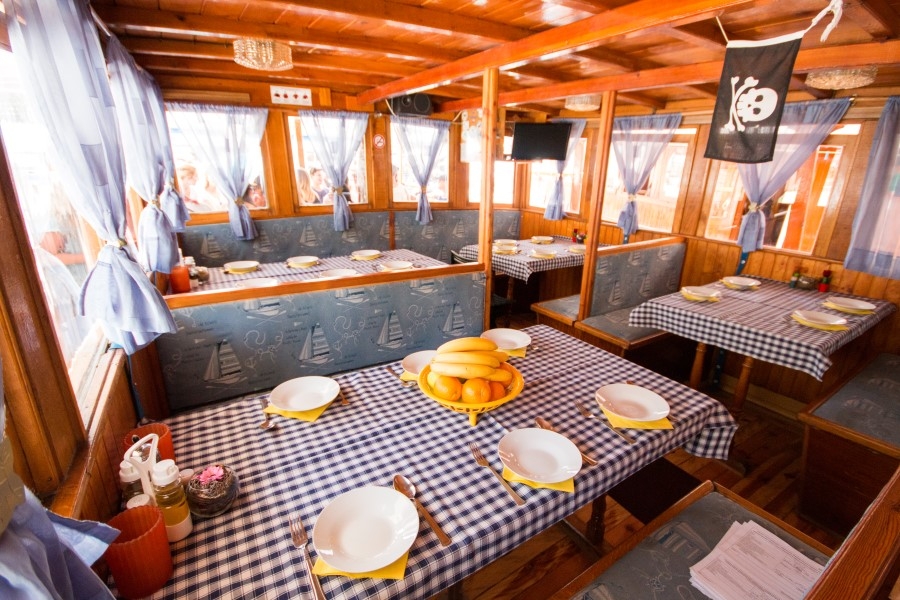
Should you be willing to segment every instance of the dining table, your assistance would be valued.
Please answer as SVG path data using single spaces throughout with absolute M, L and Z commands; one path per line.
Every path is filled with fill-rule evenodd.
M 545 236 L 553 240 L 548 243 L 535 243 L 532 238 L 520 240 L 508 240 L 516 245 L 514 251 L 497 251 L 497 240 L 492 245 L 492 267 L 494 271 L 504 274 L 527 283 L 531 275 L 538 272 L 584 265 L 584 246 L 562 236 Z M 459 251 L 460 256 L 469 261 L 478 261 L 479 244 L 472 244 L 461 247 Z
M 260 262 L 255 269 L 232 272 L 223 267 L 208 267 L 209 279 L 197 289 L 201 291 L 253 286 L 257 281 L 273 285 L 279 282 L 301 281 L 318 279 L 329 275 L 327 271 L 344 270 L 352 271 L 357 275 L 368 274 L 390 270 L 385 264 L 401 261 L 411 264 L 406 270 L 444 266 L 448 264 L 444 262 L 407 249 L 395 249 L 366 254 L 320 257 L 306 257 L 313 259 L 311 264 L 305 263 L 301 266 L 288 260 L 268 263 Z M 348 274 L 341 277 L 353 277 Z
M 707 346 L 714 346 L 743 356 L 741 371 L 735 390 L 733 412 L 740 412 L 745 402 L 754 360 L 760 360 L 803 372 L 820 381 L 832 363 L 831 356 L 835 351 L 874 327 L 898 309 L 892 302 L 837 292 L 823 292 L 792 287 L 787 283 L 747 274 L 757 285 L 737 289 L 720 280 L 701 287 L 716 292 L 716 301 L 703 301 L 680 291 L 651 299 L 635 307 L 629 315 L 629 325 L 660 329 L 698 342 L 690 379 L 691 387 L 697 388 L 701 382 Z M 791 315 L 798 311 L 813 311 L 842 318 L 847 322 L 838 328 L 820 329 L 802 324 Z M 869 310 L 850 313 L 833 308 L 828 299 L 838 297 L 864 302 L 873 307 Z
M 508 360 L 525 380 L 522 393 L 495 409 L 480 414 L 473 426 L 468 414 L 456 412 L 425 396 L 418 386 L 400 381 L 401 361 L 333 375 L 345 402 L 337 398 L 313 422 L 273 415 L 277 427 L 262 428 L 261 402 L 269 392 L 244 396 L 172 416 L 165 421 L 171 431 L 178 467 L 199 470 L 212 463 L 231 467 L 239 479 L 240 493 L 225 514 L 196 521 L 188 538 L 171 544 L 174 575 L 152 598 L 312 598 L 312 577 L 289 533 L 289 520 L 299 516 L 309 536 L 312 560 L 322 560 L 315 528 L 324 510 L 341 495 L 367 486 L 390 487 L 396 473 L 406 476 L 417 488 L 417 497 L 452 541 L 443 546 L 424 520 L 419 523 L 401 578 L 319 576 L 326 598 L 428 598 L 458 582 L 589 503 L 644 466 L 680 447 L 697 456 L 726 459 L 737 424 L 722 404 L 704 394 L 549 327 L 540 325 L 522 329 L 531 342 Z M 574 491 L 561 491 L 511 483 L 525 503 L 518 505 L 489 470 L 477 464 L 469 447 L 476 444 L 497 473 L 503 469 L 497 445 L 510 432 L 533 427 L 540 416 L 598 464 L 582 467 L 574 477 Z M 583 416 L 575 402 L 592 402 L 600 386 L 627 381 L 649 389 L 666 400 L 674 429 L 628 429 L 634 443 L 628 443 L 603 420 Z

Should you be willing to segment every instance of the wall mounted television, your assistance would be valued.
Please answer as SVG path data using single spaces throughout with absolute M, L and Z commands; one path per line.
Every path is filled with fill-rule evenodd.
M 571 127 L 571 123 L 530 123 L 520 122 L 514 124 L 511 154 L 510 159 L 523 161 L 534 160 L 566 160 L 569 135 Z

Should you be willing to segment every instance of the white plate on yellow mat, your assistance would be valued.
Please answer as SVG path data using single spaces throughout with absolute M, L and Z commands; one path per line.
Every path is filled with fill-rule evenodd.
M 365 486 L 347 492 L 336 497 L 320 512 L 313 529 L 312 538 L 317 553 L 330 567 L 349 573 L 363 573 L 383 568 L 398 560 L 409 550 L 416 538 L 419 530 L 419 518 L 414 504 L 399 492 L 387 487 Z
M 827 302 L 835 307 L 839 310 L 843 309 L 851 311 L 873 311 L 876 307 L 874 304 L 867 302 L 850 298 L 831 296 L 826 299 Z
M 280 384 L 271 391 L 269 398 L 270 403 L 277 408 L 289 411 L 300 411 L 311 410 L 326 405 L 337 397 L 340 391 L 340 386 L 334 379 L 320 376 L 307 376 L 288 380 Z
M 320 272 L 318 275 L 318 279 L 335 279 L 347 277 L 356 275 L 358 273 L 351 269 L 331 269 Z
M 596 398 L 599 405 L 610 412 L 625 419 L 642 422 L 659 420 L 666 417 L 669 412 L 669 405 L 662 397 L 650 390 L 637 385 L 620 383 L 603 386 L 596 393 Z
M 711 288 L 700 286 L 684 286 L 681 290 L 682 295 L 688 299 L 692 300 L 703 301 L 717 300 L 721 295 L 719 291 Z
M 540 250 L 535 248 L 531 251 L 530 255 L 535 258 L 548 259 L 555 258 L 556 252 L 552 250 Z
M 236 282 L 234 285 L 240 288 L 257 288 L 272 287 L 278 285 L 278 280 L 275 278 L 254 278 Z
M 802 322 L 805 321 L 814 325 L 826 325 L 824 326 L 846 325 L 847 319 L 826 313 L 816 311 L 802 310 L 795 310 L 792 315 Z
M 518 240 L 507 239 L 496 239 L 493 243 L 497 246 L 518 246 Z
M 555 239 L 551 236 L 531 236 L 531 242 L 535 244 L 551 244 Z
M 582 254 L 586 253 L 586 245 L 582 244 L 575 244 L 567 248 L 567 251 L 571 253 Z
M 318 257 L 312 256 L 298 256 L 296 257 L 292 257 L 287 259 L 287 263 L 289 267 L 300 268 L 304 268 L 313 266 L 318 264 Z
M 729 276 L 727 277 L 723 277 L 722 281 L 727 286 L 738 289 L 749 289 L 757 287 L 761 284 L 759 281 L 751 278 L 736 276 Z
M 513 245 L 495 245 L 492 247 L 492 251 L 497 254 L 505 255 L 509 255 L 516 254 L 518 250 L 517 246 Z
M 562 482 L 572 478 L 580 471 L 582 460 L 579 450 L 567 437 L 555 432 L 537 428 L 525 428 L 512 431 L 503 436 L 498 445 L 498 453 L 504 466 L 517 475 L 534 482 L 549 484 Z
M 430 364 L 431 360 L 438 353 L 434 350 L 424 350 L 407 355 L 401 362 L 403 369 L 407 372 L 414 375 L 418 375 L 424 366 Z
M 351 258 L 355 260 L 373 260 L 382 255 L 381 251 L 369 249 L 370 250 L 361 250 L 355 251 L 351 253 Z
M 503 328 L 485 330 L 479 337 L 489 339 L 497 344 L 498 349 L 503 350 L 512 350 L 527 347 L 531 342 L 531 337 L 526 333 L 520 330 Z
M 413 267 L 413 263 L 408 261 L 385 261 L 380 264 L 378 268 L 382 271 L 402 271 L 411 269 Z
M 234 261 L 223 264 L 223 269 L 231 273 L 238 274 L 251 272 L 258 269 L 260 263 L 257 261 Z

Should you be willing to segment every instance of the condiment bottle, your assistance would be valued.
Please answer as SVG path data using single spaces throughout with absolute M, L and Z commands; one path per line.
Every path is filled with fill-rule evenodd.
M 573 228 L 572 242 L 577 242 L 578 240 L 578 230 L 576 227 L 574 230 Z
M 172 459 L 165 459 L 155 464 L 152 471 L 152 479 L 156 502 L 163 515 L 169 542 L 178 541 L 186 537 L 192 530 L 192 521 L 186 495 L 181 483 L 179 470 Z
M 184 264 L 184 260 L 180 259 L 178 264 L 172 268 L 170 275 L 170 285 L 173 293 L 182 293 L 191 291 L 190 273 L 188 267 Z
M 141 481 L 140 474 L 129 461 L 123 460 L 120 464 L 119 478 L 122 495 L 122 503 L 127 506 L 127 502 L 132 498 L 143 493 L 143 489 Z
M 800 278 L 800 274 L 799 271 L 795 271 L 791 278 L 789 282 L 789 287 L 794 288 L 796 288 L 798 282 Z

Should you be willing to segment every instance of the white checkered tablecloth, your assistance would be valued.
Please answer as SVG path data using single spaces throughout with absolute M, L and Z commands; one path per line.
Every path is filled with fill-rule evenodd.
M 373 260 L 357 260 L 348 255 L 324 258 L 320 258 L 317 265 L 304 268 L 288 266 L 286 262 L 268 263 L 261 263 L 257 270 L 247 273 L 234 274 L 225 272 L 223 268 L 215 267 L 208 268 L 210 279 L 197 290 L 202 291 L 237 287 L 241 281 L 262 278 L 275 278 L 282 282 L 310 280 L 318 278 L 323 271 L 334 269 L 351 269 L 360 274 L 377 273 L 385 261 L 407 261 L 413 263 L 413 268 L 447 266 L 447 263 L 404 249 L 383 251 L 379 257 Z
M 681 446 L 700 456 L 726 458 L 736 424 L 720 402 L 546 326 L 528 327 L 534 347 L 525 358 L 511 359 L 527 383 L 521 395 L 496 410 L 481 415 L 475 428 L 469 425 L 468 416 L 445 409 L 414 388 L 404 388 L 382 365 L 335 376 L 350 404 L 333 403 L 314 424 L 275 416 L 279 427 L 272 432 L 258 428 L 262 418 L 258 397 L 246 397 L 169 418 L 178 467 L 198 469 L 216 461 L 234 468 L 240 479 L 240 494 L 228 511 L 218 517 L 195 521 L 193 532 L 184 540 L 171 544 L 175 566 L 173 578 L 153 598 L 247 598 L 288 599 L 311 597 L 309 575 L 288 534 L 288 518 L 299 513 L 310 535 L 321 510 L 339 494 L 367 485 L 390 486 L 394 474 L 403 473 L 416 484 L 420 499 L 454 541 L 444 548 L 423 521 L 411 551 L 403 580 L 355 579 L 338 575 L 320 578 L 326 597 L 345 599 L 382 598 L 425 599 L 465 577 L 577 510 L 646 464 Z M 542 415 L 600 463 L 583 469 L 576 477 L 574 494 L 513 485 L 527 503 L 517 507 L 490 472 L 474 462 L 467 445 L 474 441 L 498 471 L 502 466 L 497 454 L 497 443 L 509 430 L 532 426 L 536 417 Z M 677 421 L 675 430 L 631 431 L 637 443 L 628 445 L 599 421 L 580 416 L 574 400 L 591 400 L 598 386 L 628 379 L 652 389 L 665 396 Z M 314 538 L 309 547 L 317 558 Z
M 829 356 L 838 349 L 874 326 L 896 310 L 896 306 L 888 301 L 857 297 L 835 292 L 824 293 L 791 288 L 786 283 L 755 277 L 762 283 L 758 290 L 733 290 L 718 282 L 706 285 L 723 294 L 719 302 L 697 302 L 686 299 L 678 292 L 652 299 L 634 308 L 629 317 L 629 325 L 656 328 L 740 354 L 807 373 L 820 380 L 832 363 Z M 803 326 L 789 316 L 795 310 L 813 310 L 847 318 L 849 329 L 842 331 L 826 331 Z M 854 298 L 872 303 L 876 307 L 872 315 L 853 315 L 821 306 L 831 296 Z
M 547 244 L 535 244 L 528 240 L 521 240 L 517 242 L 519 251 L 515 254 L 502 254 L 492 253 L 492 266 L 494 270 L 505 274 L 511 277 L 527 282 L 530 276 L 536 272 L 584 265 L 584 253 L 571 253 L 567 250 L 576 244 L 567 239 L 559 236 L 554 236 L 554 242 Z M 478 244 L 463 246 L 459 251 L 460 256 L 468 260 L 478 260 Z M 555 257 L 547 259 L 532 257 L 531 253 L 535 248 L 538 252 L 551 250 L 556 252 Z

